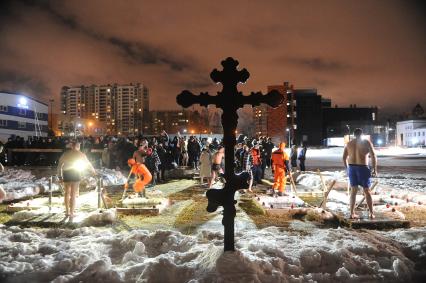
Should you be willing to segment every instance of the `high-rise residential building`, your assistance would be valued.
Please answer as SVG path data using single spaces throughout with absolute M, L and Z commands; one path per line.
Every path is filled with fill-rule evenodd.
M 140 83 L 132 83 L 122 85 L 118 84 L 81 86 L 75 87 L 63 87 L 61 93 L 61 112 L 69 120 L 82 119 L 91 120 L 91 124 L 98 122 L 106 127 L 106 133 L 111 134 L 135 135 L 147 132 L 149 127 L 149 91 L 147 87 Z
M 317 93 L 317 89 L 295 89 L 292 96 L 295 107 L 295 117 L 297 117 L 297 123 L 294 129 L 292 141 L 297 144 L 320 145 L 323 143 L 323 133 L 322 129 L 323 121 L 323 105 L 327 105 L 329 100 L 321 98 L 323 97 Z
M 151 133 L 155 135 L 159 135 L 164 129 L 168 133 L 175 134 L 178 132 L 185 134 L 191 134 L 191 129 L 189 128 L 190 118 L 190 111 L 186 110 L 168 110 L 164 111 L 151 111 L 150 115 L 151 117 Z
M 254 120 L 256 135 L 266 135 L 272 138 L 273 141 L 277 143 L 281 141 L 287 141 L 293 137 L 294 129 L 297 127 L 296 122 L 296 115 L 294 101 L 292 97 L 292 88 L 287 81 L 282 85 L 272 85 L 267 88 L 268 92 L 272 90 L 277 90 L 284 98 L 283 104 L 276 108 L 272 108 L 266 105 L 261 105 L 257 107 L 254 107 Z

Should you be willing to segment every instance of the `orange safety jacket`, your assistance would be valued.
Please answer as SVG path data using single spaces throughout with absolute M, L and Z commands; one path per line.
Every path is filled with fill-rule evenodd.
M 290 160 L 288 155 L 285 151 L 285 143 L 280 143 L 280 148 L 272 153 L 271 159 L 272 161 L 273 166 L 275 166 L 279 168 L 286 168 L 286 161 Z

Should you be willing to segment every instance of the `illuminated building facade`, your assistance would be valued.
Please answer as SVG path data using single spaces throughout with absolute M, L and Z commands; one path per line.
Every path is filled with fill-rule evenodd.
M 5 142 L 12 135 L 23 137 L 25 139 L 31 136 L 47 136 L 48 130 L 48 105 L 38 100 L 24 95 L 13 93 L 0 91 L 0 141 Z
M 190 112 L 186 110 L 169 110 L 165 111 L 150 111 L 151 121 L 151 134 L 158 135 L 164 130 L 168 133 L 172 134 L 176 134 L 178 131 L 182 134 L 190 134 L 191 130 L 189 126 L 190 122 Z
M 396 142 L 398 146 L 406 146 L 410 147 L 419 146 L 426 146 L 426 119 L 417 119 L 415 120 L 411 120 L 401 121 L 397 122 L 396 131 Z
M 149 130 L 149 91 L 147 87 L 140 83 L 130 83 L 121 85 L 117 84 L 96 86 L 97 85 L 73 87 L 63 87 L 61 91 L 61 113 L 67 117 L 67 120 L 86 119 L 91 119 L 95 123 L 100 123 L 106 126 L 106 134 L 131 135 L 137 135 L 145 133 Z

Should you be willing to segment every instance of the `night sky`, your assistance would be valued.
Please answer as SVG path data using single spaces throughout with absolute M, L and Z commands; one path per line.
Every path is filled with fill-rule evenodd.
M 249 81 L 239 89 L 247 93 L 251 91 L 266 91 L 266 86 L 290 81 L 297 88 L 317 88 L 320 94 L 333 99 L 333 104 L 368 106 L 376 105 L 384 109 L 408 110 L 418 102 L 426 106 L 426 22 L 425 5 L 420 1 L 186 1 L 103 1 L 84 0 L 80 1 L 1 1 L 0 36 L 0 89 L 24 93 L 46 101 L 52 97 L 59 101 L 60 86 L 67 85 L 143 82 L 149 87 L 151 96 L 151 109 L 178 109 L 174 98 L 185 88 L 194 92 L 219 90 L 208 77 L 212 69 L 221 68 L 220 61 L 229 56 L 236 58 L 251 74 Z

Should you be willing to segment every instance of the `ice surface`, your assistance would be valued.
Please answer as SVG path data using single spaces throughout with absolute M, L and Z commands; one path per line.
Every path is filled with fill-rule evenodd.
M 425 238 L 426 228 L 420 228 L 387 232 L 355 231 L 343 229 L 320 229 L 309 223 L 294 221 L 287 230 L 271 227 L 262 230 L 250 229 L 237 231 L 236 244 L 239 251 L 234 253 L 222 253 L 222 232 L 211 230 L 200 231 L 194 236 L 187 236 L 174 231 L 162 230 L 151 233 L 144 230 L 135 230 L 117 233 L 109 228 L 100 228 L 86 227 L 74 230 L 52 229 L 21 229 L 17 227 L 0 226 L 0 272 L 9 283 L 25 277 L 28 282 L 39 282 L 42 277 L 44 281 L 63 282 L 175 282 L 202 282 L 297 282 L 361 281 L 365 282 L 378 281 L 390 282 L 403 281 L 409 282 L 414 270 L 414 263 L 405 256 L 402 249 L 410 250 L 419 257 L 425 257 L 426 243 Z
M 375 148 L 376 155 L 380 157 L 383 156 L 398 156 L 411 155 L 426 156 L 426 148 L 410 148 L 392 147 L 387 148 Z M 327 148 L 320 148 L 322 149 L 309 148 L 307 152 L 307 158 L 313 157 L 332 156 L 337 156 L 341 157 L 343 154 L 344 147 L 331 147 Z

